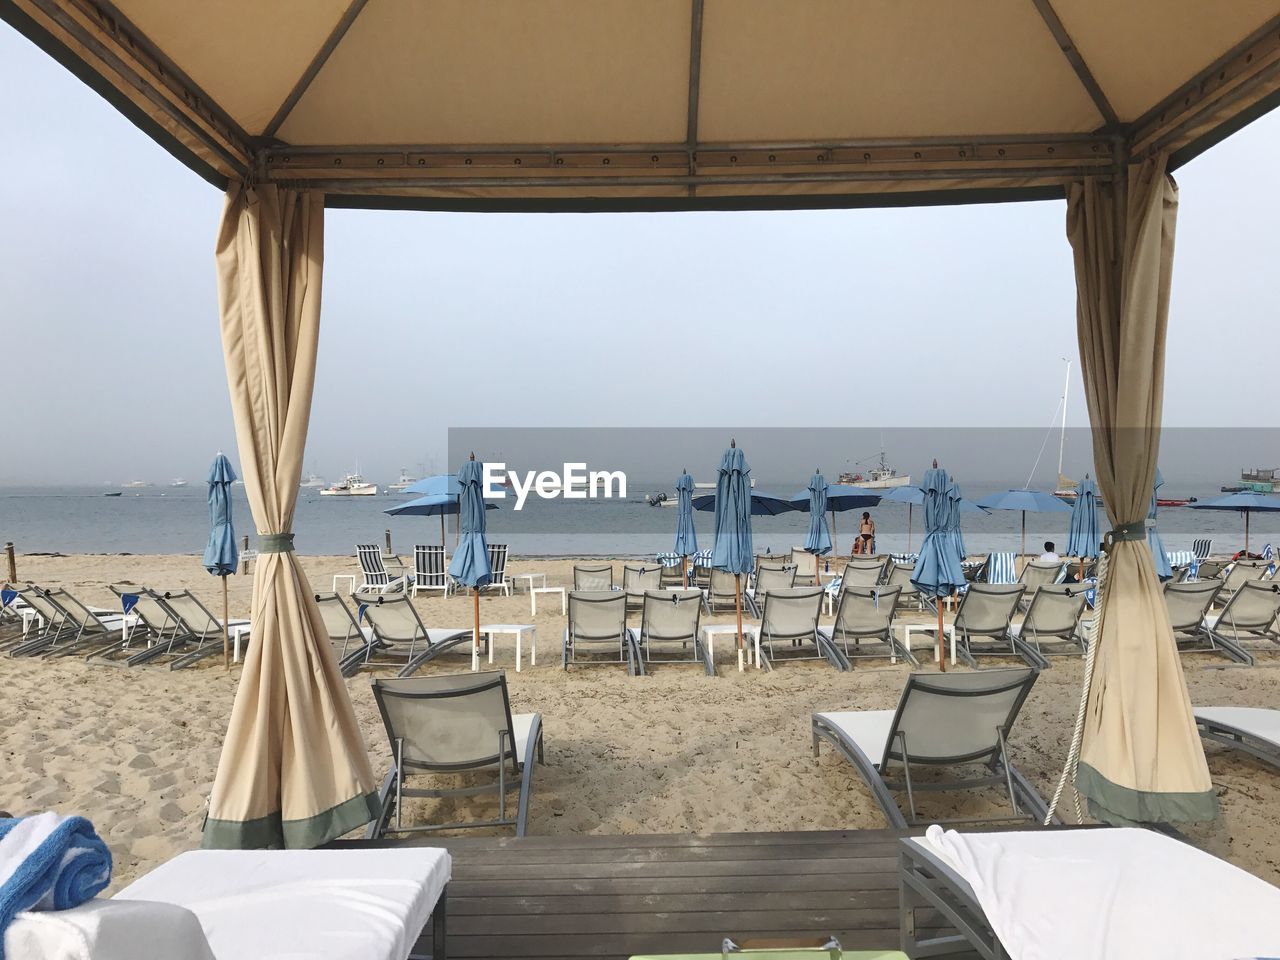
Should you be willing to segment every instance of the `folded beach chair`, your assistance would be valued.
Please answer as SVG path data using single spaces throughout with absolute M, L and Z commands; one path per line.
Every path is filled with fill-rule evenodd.
M 1030 560 L 1024 567 L 1022 572 L 1017 581 L 1026 588 L 1020 603 L 1024 609 L 1029 606 L 1040 586 L 1056 583 L 1061 579 L 1065 571 L 1065 565 L 1061 562 L 1043 562 L 1036 560 Z
M 1263 560 L 1242 560 L 1234 561 L 1227 569 L 1215 603 L 1223 606 L 1230 600 L 1243 584 L 1262 580 L 1267 576 L 1269 563 Z
M 817 555 L 800 548 L 793 548 L 790 553 L 789 563 L 796 568 L 795 586 L 807 586 L 816 585 L 818 581 L 819 560 Z
M 1007 737 L 1038 674 L 1028 667 L 962 673 L 910 674 L 896 710 L 814 713 L 812 719 L 813 752 L 817 759 L 820 740 L 826 740 L 852 765 L 867 783 L 892 828 L 901 829 L 923 822 L 992 822 L 1027 818 L 1040 823 L 1048 812 L 1044 801 L 1008 757 Z M 985 786 L 1004 786 L 1013 813 L 974 820 L 941 821 L 931 815 L 922 820 L 916 814 L 915 793 L 922 791 L 971 789 Z M 986 765 L 986 775 L 974 777 L 914 779 L 919 767 L 956 768 L 974 764 Z M 907 814 L 903 813 L 890 790 L 906 790 Z M 902 781 L 887 779 L 892 765 L 902 768 Z
M 775 590 L 789 589 L 795 586 L 796 567 L 788 565 L 765 564 L 758 567 L 753 586 L 744 590 L 743 604 L 751 611 L 753 616 L 758 618 L 769 593 Z
M 901 657 L 914 667 L 919 667 L 918 659 L 894 636 L 893 621 L 900 587 L 851 586 L 846 587 L 842 584 L 832 627 L 818 626 L 818 633 L 842 651 L 847 661 L 861 657 Z
M 1190 843 L 1154 830 L 1129 828 L 958 833 L 931 826 L 924 836 L 899 840 L 900 947 L 908 957 L 979 957 L 983 960 L 1036 957 L 1185 960 L 1280 956 L 1280 890 L 1239 868 L 1203 852 Z
M 765 667 L 771 668 L 773 662 L 784 659 L 825 659 L 842 672 L 849 669 L 849 664 L 842 652 L 828 638 L 818 631 L 818 623 L 824 592 L 819 586 L 805 587 L 773 587 L 764 597 L 761 615 L 760 633 L 761 655 Z M 775 644 L 783 644 L 781 651 L 775 648 Z
M 1220 652 L 1231 659 L 1244 663 L 1252 662 L 1252 656 L 1237 648 L 1231 641 L 1219 643 L 1209 626 L 1208 613 L 1221 586 L 1221 580 L 1214 579 L 1201 581 L 1179 582 L 1166 582 L 1163 592 L 1169 617 L 1180 653 L 1207 650 Z
M 1087 588 L 1079 584 L 1067 584 L 1051 584 L 1040 587 L 1027 610 L 1023 622 L 1010 625 L 1010 634 L 1038 656 L 1039 662 L 1031 665 L 1048 667 L 1048 656 L 1084 655 L 1088 642 L 1080 627 L 1087 600 Z M 1048 641 L 1056 641 L 1055 647 L 1047 648 L 1043 645 Z
M 894 562 L 887 577 L 884 582 L 886 586 L 899 587 L 899 593 L 896 603 L 901 607 L 911 604 L 918 610 L 923 611 L 927 607 L 933 609 L 932 605 L 911 581 L 911 577 L 915 567 L 914 563 L 908 564 Z
M 407 594 L 387 595 L 369 598 L 362 604 L 363 614 L 373 628 L 374 641 L 348 655 L 339 665 L 345 676 L 365 667 L 376 668 L 380 666 L 403 664 L 396 677 L 408 677 L 425 663 L 450 650 L 465 648 L 475 640 L 471 628 L 426 628 Z
M 970 585 L 960 602 L 954 621 L 957 656 L 971 667 L 977 667 L 976 656 L 1017 656 L 1036 668 L 1047 666 L 1047 661 L 1011 629 L 1012 617 L 1017 610 L 1025 589 L 1024 584 L 988 584 L 976 583 Z
M 577 591 L 597 592 L 615 590 L 612 565 L 607 563 L 593 563 L 589 564 L 573 564 L 573 589 Z
M 339 594 L 331 592 L 315 594 L 314 598 L 325 627 L 330 644 L 340 664 L 346 665 L 343 673 L 345 677 L 354 674 L 369 652 L 366 648 L 377 643 L 373 626 L 361 626 L 357 617 Z
M 448 568 L 446 550 L 444 544 L 424 545 L 414 545 L 414 573 L 411 593 L 415 598 L 419 592 L 430 591 L 438 591 L 441 595 L 446 597 L 452 592 L 453 584 L 447 573 Z
M 1210 555 L 1212 547 L 1212 538 L 1197 538 L 1193 540 L 1193 553 L 1196 559 L 1200 561 L 1208 559 Z
M 383 786 L 381 813 L 371 832 L 375 838 L 386 833 L 437 831 L 479 827 L 514 826 L 517 838 L 526 834 L 534 764 L 544 762 L 541 714 L 512 714 L 504 672 L 493 671 L 400 679 L 374 679 L 372 688 L 392 749 L 392 768 Z M 404 823 L 404 798 L 420 797 L 450 799 L 488 794 L 496 795 L 498 816 L 480 820 L 408 825 Z M 415 775 L 463 776 L 465 782 L 453 788 L 409 788 L 405 781 Z M 508 815 L 507 791 L 519 787 L 519 796 L 514 818 Z M 494 773 L 495 783 L 475 783 L 477 774 Z
M 573 590 L 568 597 L 567 625 L 564 635 L 562 651 L 562 665 L 566 670 L 570 664 L 626 663 L 629 675 L 642 675 L 644 671 L 642 659 L 637 651 L 634 637 L 626 626 L 626 595 L 620 591 L 600 590 L 595 591 Z M 608 660 L 584 659 L 578 654 L 597 650 L 616 655 Z
M 358 593 L 366 593 L 383 594 L 404 591 L 407 587 L 407 579 L 402 575 L 395 575 L 386 568 L 381 550 L 377 544 L 356 544 L 357 559 L 363 575 L 363 581 L 357 590 Z
M 709 570 L 706 600 L 708 611 L 715 612 L 726 610 L 735 611 L 737 582 L 735 575 L 715 568 Z M 746 593 L 747 585 L 743 577 L 743 597 L 742 602 L 744 611 L 749 617 L 753 611 Z
M 1206 620 L 1216 645 L 1233 658 L 1252 665 L 1255 660 L 1243 643 L 1244 637 L 1259 637 L 1280 644 L 1280 632 L 1277 628 L 1277 617 L 1280 613 L 1280 582 L 1268 581 L 1243 581 L 1217 616 L 1209 615 Z
M 627 606 L 629 610 L 639 610 L 643 608 L 647 591 L 661 589 L 662 567 L 657 565 L 641 566 L 628 565 L 623 567 L 623 590 L 627 598 Z
M 695 589 L 684 590 L 673 589 L 662 591 L 648 591 L 643 594 L 641 626 L 636 634 L 636 642 L 645 662 L 702 662 L 708 675 L 714 676 L 714 666 L 707 656 L 699 637 L 699 624 L 702 605 L 702 592 Z
M 46 621 L 46 627 L 37 638 L 14 646 L 9 653 L 13 656 L 39 655 L 47 659 L 77 654 L 119 642 L 125 629 L 134 621 L 120 614 L 92 610 L 64 588 L 43 589 L 29 584 L 23 592 L 23 597 Z
M 1280 770 L 1280 710 L 1267 708 L 1229 707 L 1196 707 L 1194 713 L 1201 737 L 1248 753 Z
M 509 597 L 512 593 L 512 581 L 506 576 L 506 569 L 508 558 L 508 545 L 504 543 L 491 543 L 487 545 L 489 562 L 491 570 L 491 578 L 488 584 L 480 588 L 481 591 L 498 591 Z

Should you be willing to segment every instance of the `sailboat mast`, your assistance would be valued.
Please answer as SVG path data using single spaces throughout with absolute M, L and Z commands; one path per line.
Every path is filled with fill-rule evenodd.
M 1066 375 L 1062 403 L 1062 410 L 1058 472 L 1059 478 L 1063 477 L 1063 468 L 1065 441 L 1065 435 L 1067 415 L 1067 405 L 1071 370 L 1072 360 L 1064 358 L 1066 362 Z

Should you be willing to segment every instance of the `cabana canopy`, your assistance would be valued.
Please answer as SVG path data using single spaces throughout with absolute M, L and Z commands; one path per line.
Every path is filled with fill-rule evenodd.
M 1067 183 L 1165 153 L 1170 170 L 1280 102 L 1280 11 L 1275 0 L 1130 0 L 1124 4 L 1090 0 L 647 0 L 219 0 L 0 0 L 0 15 L 55 56 L 184 162 L 221 188 L 239 179 L 323 192 L 329 206 L 568 210 L 821 207 L 1062 197 Z

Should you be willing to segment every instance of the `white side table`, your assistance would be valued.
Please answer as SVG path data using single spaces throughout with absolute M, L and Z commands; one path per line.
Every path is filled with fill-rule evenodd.
M 929 632 L 936 633 L 937 629 L 936 624 L 912 623 L 914 624 L 902 624 L 903 644 L 908 650 L 912 649 L 911 644 L 911 637 L 914 632 Z M 943 631 L 944 637 L 950 640 L 950 662 L 952 666 L 956 665 L 956 645 L 954 624 L 944 624 Z M 896 662 L 896 655 L 891 654 L 891 663 Z
M 338 585 L 341 580 L 349 581 L 350 585 L 350 589 L 347 593 L 355 593 L 356 589 L 357 575 L 347 574 L 333 575 L 332 584 L 332 591 L 338 594 L 339 590 Z
M 700 630 L 702 640 L 706 647 L 708 657 L 714 665 L 714 637 L 719 634 L 736 637 L 738 630 L 736 624 L 709 624 L 702 626 Z M 761 668 L 759 629 L 758 625 L 745 623 L 742 627 L 747 664 L 751 664 L 754 644 L 754 662 L 757 668 Z
M 530 589 L 531 611 L 531 615 L 536 615 L 537 609 L 537 598 L 539 594 L 559 594 L 561 601 L 562 611 L 562 615 L 567 614 L 567 597 L 566 590 L 562 587 L 551 587 L 543 586 Z
M 494 661 L 494 648 L 493 639 L 496 634 L 511 634 L 515 636 L 516 670 L 517 674 L 521 671 L 522 649 L 522 638 L 525 633 L 530 634 L 530 666 L 536 665 L 536 626 L 532 624 L 481 624 L 480 633 L 489 637 L 489 644 L 488 662 L 491 666 Z
M 525 580 L 526 588 L 526 592 L 532 593 L 535 580 L 539 581 L 538 586 L 546 588 L 546 573 L 535 572 L 533 573 L 523 573 L 517 574 L 509 578 L 514 582 Z
M 249 621 L 232 621 L 229 625 L 229 632 L 233 647 L 232 654 L 232 662 L 240 663 L 242 653 L 241 648 L 242 638 L 248 637 L 251 632 Z

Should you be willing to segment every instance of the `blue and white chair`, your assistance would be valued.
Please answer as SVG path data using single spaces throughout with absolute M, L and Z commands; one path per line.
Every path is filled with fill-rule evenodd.
M 1012 584 L 1018 582 L 1015 559 L 1017 554 L 1011 552 L 992 552 L 988 557 L 986 582 L 990 584 Z
M 1201 561 L 1208 558 L 1211 552 L 1212 542 L 1212 538 L 1198 538 L 1193 541 L 1193 552 L 1197 561 Z

